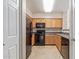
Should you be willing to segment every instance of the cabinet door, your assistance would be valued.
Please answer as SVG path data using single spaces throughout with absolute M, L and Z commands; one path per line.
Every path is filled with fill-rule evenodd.
M 35 21 L 36 20 L 32 19 L 32 24 L 34 28 L 35 26 Z
M 46 35 L 45 38 L 45 44 L 55 44 L 55 39 L 56 41 L 55 37 L 57 36 L 53 35 Z
M 45 23 L 46 21 L 46 27 L 48 28 L 52 27 L 52 19 L 46 19 Z
M 60 52 L 61 52 L 61 36 L 56 35 L 56 40 L 55 41 L 56 45 Z
M 52 20 L 52 26 L 55 28 L 62 28 L 62 19 L 54 19 L 56 20 Z
M 34 29 L 36 26 L 37 21 L 38 23 L 37 19 L 32 19 L 32 25 Z

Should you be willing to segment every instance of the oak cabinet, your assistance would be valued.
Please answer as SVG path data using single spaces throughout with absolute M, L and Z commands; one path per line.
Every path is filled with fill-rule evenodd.
M 52 20 L 50 19 L 45 19 L 46 27 L 48 28 L 52 27 Z
M 61 52 L 61 36 L 57 35 L 56 34 L 56 38 L 55 42 L 57 47 L 60 52 Z
M 55 44 L 56 36 L 54 35 L 46 35 L 45 38 L 45 44 Z
M 50 18 L 52 19 L 48 18 L 47 19 L 45 18 L 35 18 L 32 20 L 33 26 L 34 28 L 36 25 L 36 23 L 45 23 L 47 28 L 52 28 L 50 27 L 55 28 L 62 28 L 62 22 L 63 24 L 62 18 Z
M 62 28 L 62 20 L 60 19 L 55 19 L 57 20 L 52 20 L 52 27 L 57 28 Z

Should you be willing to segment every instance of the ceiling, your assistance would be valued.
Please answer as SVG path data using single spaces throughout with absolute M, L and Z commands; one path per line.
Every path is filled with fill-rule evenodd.
M 26 0 L 26 5 L 27 3 L 26 7 L 33 13 L 45 13 L 43 9 L 43 4 L 42 0 Z M 63 12 L 67 11 L 69 4 L 69 0 L 55 0 L 54 8 L 53 9 L 51 13 L 56 12 Z

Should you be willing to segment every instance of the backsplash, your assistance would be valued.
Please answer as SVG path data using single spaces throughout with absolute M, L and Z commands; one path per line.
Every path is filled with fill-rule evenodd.
M 45 32 L 62 32 L 62 29 L 60 28 L 42 28 L 36 29 L 38 28 L 33 28 L 33 31 L 31 32 L 36 32 L 36 30 L 45 30 Z

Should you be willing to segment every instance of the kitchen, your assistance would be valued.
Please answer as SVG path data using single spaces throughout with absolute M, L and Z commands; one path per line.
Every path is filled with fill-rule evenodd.
M 69 14 L 70 16 L 69 12 L 70 14 L 69 10 L 70 12 L 69 0 L 60 0 L 62 1 L 55 0 L 54 5 L 54 7 L 52 11 L 50 12 L 45 12 L 41 9 L 43 9 L 42 6 L 42 0 L 36 0 L 30 1 L 32 0 L 26 0 L 27 4 L 26 20 L 26 59 L 39 59 L 39 57 L 42 59 L 47 59 L 45 58 L 52 57 L 48 59 L 70 59 L 69 56 L 70 40 L 69 41 L 70 37 L 70 27 L 69 27 L 70 25 Z M 55 53 L 56 55 L 56 52 L 53 53 L 52 54 L 51 56 L 49 56 L 51 53 L 48 52 L 50 51 L 46 50 L 49 54 L 45 56 L 47 56 L 48 57 L 44 57 L 44 56 L 39 54 L 40 53 L 42 50 L 41 51 L 42 48 L 46 49 L 48 48 L 51 52 L 52 52 L 51 49 L 49 49 L 51 47 L 55 47 L 55 50 L 56 48 L 58 52 L 57 52 L 59 54 L 58 57 L 54 56 Z M 41 50 L 40 52 L 38 53 L 37 53 L 39 49 Z M 38 57 L 37 54 L 38 54 L 40 55 Z M 47 48 L 43 48 L 45 47 L 46 47 Z M 53 1 L 52 2 L 53 4 Z M 52 49 L 53 51 L 53 48 Z

